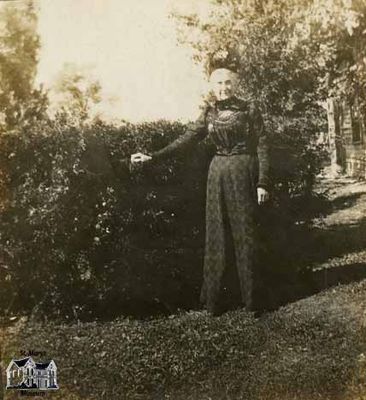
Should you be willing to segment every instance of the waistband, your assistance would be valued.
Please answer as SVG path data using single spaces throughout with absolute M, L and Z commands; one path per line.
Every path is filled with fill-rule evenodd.
M 215 155 L 220 156 L 225 156 L 244 155 L 252 155 L 252 156 L 256 155 L 256 153 L 248 149 L 242 149 L 238 150 L 226 150 L 228 151 L 218 150 L 216 151 Z
M 248 144 L 246 143 L 242 143 L 238 144 L 232 148 L 231 149 L 219 148 L 216 149 L 216 155 L 223 156 L 241 155 L 242 154 L 250 155 L 254 155 L 257 153 L 253 150 L 252 146 L 248 146 Z

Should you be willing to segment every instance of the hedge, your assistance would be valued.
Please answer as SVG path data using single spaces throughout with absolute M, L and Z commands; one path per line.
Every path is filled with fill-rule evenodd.
M 79 319 L 112 318 L 118 315 L 144 316 L 157 313 L 170 313 L 180 308 L 197 308 L 202 276 L 202 261 L 204 237 L 204 210 L 207 170 L 212 154 L 212 147 L 208 139 L 191 150 L 159 165 L 132 169 L 129 163 L 130 154 L 139 151 L 151 151 L 162 147 L 183 133 L 185 126 L 178 122 L 161 121 L 138 124 L 125 123 L 119 127 L 99 122 L 87 127 L 77 129 L 66 125 L 59 121 L 54 121 L 36 130 L 10 133 L 0 136 L 1 201 L 0 312 L 4 314 L 32 311 L 49 318 L 75 318 Z M 263 212 L 263 221 L 271 226 L 270 235 L 265 235 L 263 249 L 277 249 L 292 236 L 285 232 L 297 222 L 307 220 L 314 210 L 309 208 L 313 179 L 321 164 L 321 153 L 308 145 L 306 137 L 295 130 L 272 136 L 273 201 Z

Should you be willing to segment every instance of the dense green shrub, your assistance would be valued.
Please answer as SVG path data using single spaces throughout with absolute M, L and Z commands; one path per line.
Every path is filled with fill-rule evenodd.
M 8 313 L 38 309 L 47 315 L 74 318 L 111 317 L 121 314 L 143 315 L 158 312 L 170 312 L 180 307 L 187 308 L 196 307 L 201 283 L 204 234 L 204 208 L 207 170 L 211 154 L 209 140 L 163 164 L 131 170 L 129 163 L 130 154 L 137 151 L 151 151 L 165 145 L 184 132 L 184 124 L 162 121 L 117 127 L 100 123 L 79 130 L 66 126 L 59 120 L 42 127 L 38 130 L 2 135 L 0 139 L 0 163 L 4 176 L 2 193 L 6 193 L 1 210 L 0 297 L 2 312 Z M 314 175 L 319 165 L 319 153 L 308 147 L 300 136 L 287 132 L 283 135 L 272 135 L 274 184 L 275 200 L 264 214 L 277 230 L 282 218 L 288 226 L 304 216 L 296 211 L 304 207 L 293 208 L 292 214 L 287 212 L 292 203 L 309 195 Z

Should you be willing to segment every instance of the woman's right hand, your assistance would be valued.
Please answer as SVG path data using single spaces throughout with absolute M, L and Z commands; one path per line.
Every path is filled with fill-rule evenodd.
M 142 164 L 146 162 L 151 160 L 153 158 L 150 156 L 146 155 L 142 153 L 136 153 L 131 155 L 131 164 L 134 165 Z

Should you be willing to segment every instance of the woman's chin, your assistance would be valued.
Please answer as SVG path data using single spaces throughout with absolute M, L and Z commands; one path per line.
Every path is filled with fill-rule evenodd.
M 224 101 L 230 98 L 232 96 L 225 95 L 221 95 L 223 96 L 217 96 L 217 100 L 220 101 Z

